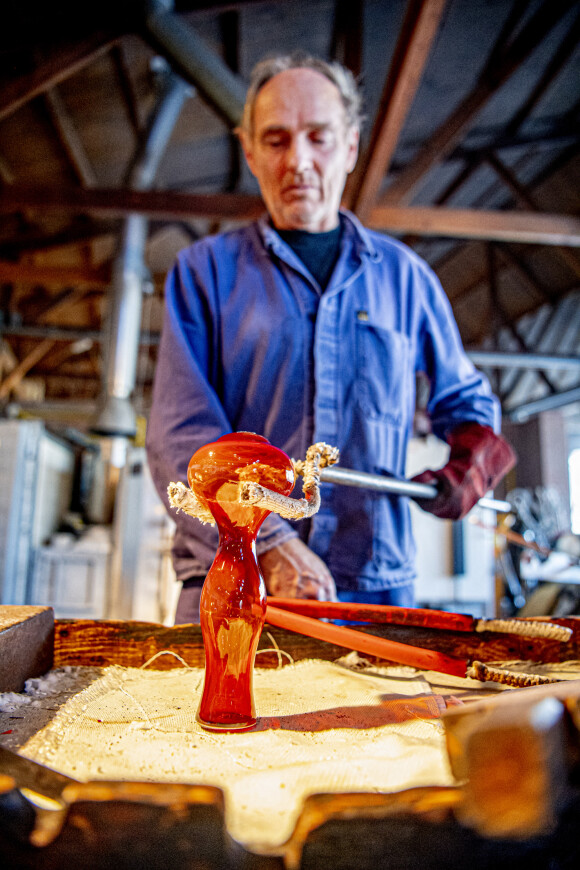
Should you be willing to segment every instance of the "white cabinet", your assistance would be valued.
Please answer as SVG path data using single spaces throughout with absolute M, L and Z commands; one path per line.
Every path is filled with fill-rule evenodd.
M 57 536 L 53 544 L 36 549 L 29 600 L 32 604 L 53 606 L 56 618 L 78 618 L 97 619 L 105 617 L 110 553 L 110 529 L 94 528 L 77 540 L 65 545 L 62 536 Z
M 68 445 L 48 433 L 40 420 L 20 421 L 0 420 L 0 604 L 28 604 L 28 593 L 34 550 L 56 530 L 63 513 L 70 504 L 74 470 L 74 453 Z

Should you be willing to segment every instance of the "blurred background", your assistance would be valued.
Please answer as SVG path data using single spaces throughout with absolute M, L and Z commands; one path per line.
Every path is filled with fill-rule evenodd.
M 349 180 L 344 201 L 368 226 L 402 239 L 431 264 L 449 296 L 465 347 L 501 399 L 504 431 L 520 458 L 497 494 L 513 508 L 504 514 L 477 508 L 461 523 L 443 522 L 412 508 L 419 549 L 418 604 L 486 615 L 580 612 L 580 159 L 580 6 L 569 0 L 341 0 L 214 2 L 122 0 L 80 4 L 71 0 L 4 0 L 0 22 L 0 603 L 52 604 L 58 617 L 131 618 L 171 623 L 177 594 L 170 558 L 172 528 L 150 482 L 143 444 L 162 319 L 164 277 L 178 250 L 205 235 L 245 223 L 263 211 L 257 188 L 246 168 L 235 135 L 250 70 L 266 53 L 300 49 L 343 62 L 362 85 L 366 118 L 358 167 Z M 431 435 L 424 410 L 428 384 L 419 376 L 415 430 L 408 456 L 407 476 L 445 459 L 445 446 Z

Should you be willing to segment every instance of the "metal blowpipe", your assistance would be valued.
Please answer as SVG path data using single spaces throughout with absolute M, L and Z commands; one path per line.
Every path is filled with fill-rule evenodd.
M 435 498 L 438 489 L 432 485 L 403 480 L 335 466 L 321 469 L 320 478 L 321 482 L 368 489 L 398 495 L 402 495 L 414 498 Z M 502 513 L 508 513 L 513 511 L 511 504 L 507 501 L 483 497 L 476 503 L 480 507 L 489 509 Z

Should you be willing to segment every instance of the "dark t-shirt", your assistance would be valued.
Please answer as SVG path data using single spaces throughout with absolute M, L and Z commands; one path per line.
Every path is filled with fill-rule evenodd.
M 293 250 L 319 284 L 322 290 L 326 288 L 339 254 L 341 238 L 341 228 L 340 223 L 336 228 L 325 232 L 316 233 L 300 230 L 277 230 L 278 234 Z

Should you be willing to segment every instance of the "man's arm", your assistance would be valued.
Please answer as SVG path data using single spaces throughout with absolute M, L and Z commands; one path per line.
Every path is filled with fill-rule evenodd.
M 166 312 L 155 377 L 152 405 L 148 421 L 146 442 L 148 463 L 156 489 L 176 527 L 174 543 L 174 566 L 178 579 L 185 580 L 189 576 L 205 574 L 214 557 L 218 541 L 216 529 L 170 507 L 167 496 L 167 488 L 170 482 L 187 482 L 187 469 L 190 458 L 199 447 L 216 439 L 232 429 L 204 375 L 201 364 L 191 349 L 183 344 L 183 334 L 175 327 L 171 314 Z M 199 349 L 203 342 L 201 335 L 197 344 Z
M 432 500 L 418 500 L 421 507 L 439 517 L 456 520 L 464 517 L 485 493 L 494 488 L 516 463 L 516 456 L 509 444 L 499 435 L 500 415 L 499 403 L 491 391 L 487 379 L 477 371 L 465 354 L 449 302 L 433 274 L 426 283 L 422 343 L 422 367 L 430 379 L 431 389 L 427 409 L 435 433 L 449 444 L 450 452 L 448 462 L 442 469 L 425 471 L 413 478 L 415 482 L 434 484 L 438 487 L 438 495 Z
M 214 558 L 218 541 L 216 529 L 171 508 L 167 498 L 167 487 L 170 482 L 187 482 L 187 469 L 190 458 L 198 448 L 213 441 L 234 428 L 213 385 L 219 380 L 216 373 L 216 317 L 209 299 L 212 293 L 204 292 L 183 254 L 168 275 L 165 291 L 165 317 L 156 370 L 152 405 L 147 428 L 147 444 L 148 462 L 156 489 L 177 527 L 173 549 L 175 570 L 179 579 L 205 574 Z M 258 550 L 274 547 L 297 535 L 296 529 L 278 516 L 270 515 L 265 520 L 258 539 Z

